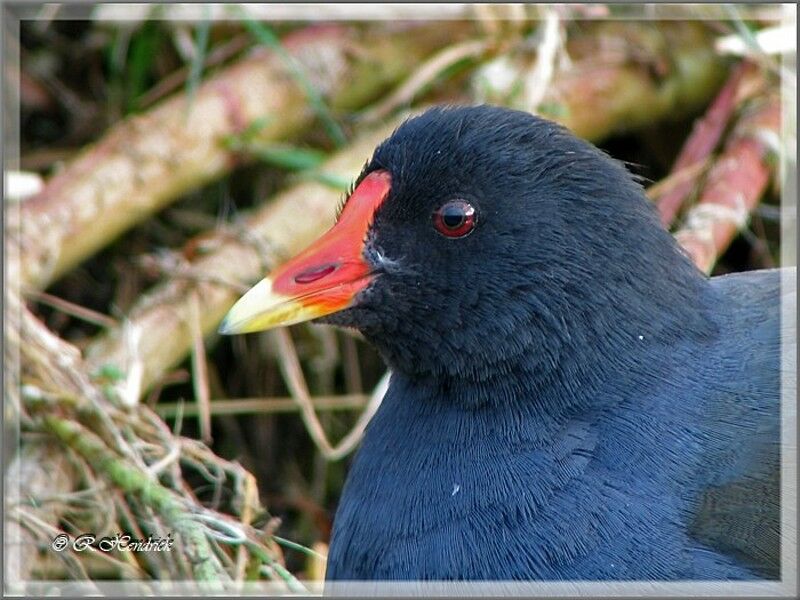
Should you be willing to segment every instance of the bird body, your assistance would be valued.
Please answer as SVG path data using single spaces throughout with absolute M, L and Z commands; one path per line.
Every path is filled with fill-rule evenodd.
M 775 578 L 779 576 L 781 339 L 795 332 L 782 330 L 780 304 L 782 270 L 709 278 L 699 273 L 660 224 L 642 190 L 621 165 L 557 125 L 525 113 L 485 106 L 434 109 L 406 122 L 374 152 L 334 226 L 321 240 L 250 291 L 231 312 L 222 331 L 249 331 L 309 318 L 358 329 L 380 352 L 392 371 L 390 386 L 354 460 L 336 514 L 326 573 L 329 580 L 654 580 Z
M 493 386 L 485 403 L 467 407 L 440 388 L 395 374 L 382 405 L 367 430 L 363 445 L 352 467 L 337 515 L 329 565 L 331 579 L 512 579 L 607 580 L 750 579 L 777 573 L 779 503 L 777 448 L 779 424 L 780 380 L 753 375 L 777 373 L 780 358 L 778 305 L 780 270 L 712 279 L 706 292 L 718 302 L 717 333 L 708 340 L 667 349 L 643 333 L 638 368 L 619 372 L 585 398 L 536 397 L 535 387 L 515 386 L 515 397 L 499 396 Z M 739 514 L 728 526 L 735 543 L 712 534 L 722 516 L 703 506 L 708 489 L 733 484 L 747 476 L 763 506 L 758 514 Z M 591 407 L 549 420 L 547 405 L 556 404 Z M 754 437 L 761 439 L 772 461 L 757 462 L 752 452 Z

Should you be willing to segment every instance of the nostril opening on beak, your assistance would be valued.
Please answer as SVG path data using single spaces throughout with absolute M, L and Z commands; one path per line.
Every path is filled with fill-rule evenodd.
M 339 264 L 328 264 L 309 269 L 302 272 L 295 276 L 294 279 L 295 283 L 300 284 L 307 284 L 318 280 L 334 272 L 338 268 Z

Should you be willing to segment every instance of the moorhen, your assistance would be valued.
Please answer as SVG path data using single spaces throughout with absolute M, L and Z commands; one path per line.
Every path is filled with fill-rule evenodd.
M 232 309 L 221 326 L 221 333 L 251 332 L 311 319 L 357 329 L 378 349 L 392 372 L 390 386 L 354 458 L 335 518 L 327 569 L 329 580 L 733 580 L 779 578 L 781 338 L 797 335 L 781 326 L 782 276 L 785 301 L 793 302 L 794 271 L 770 270 L 708 278 L 692 264 L 660 222 L 644 191 L 621 164 L 558 125 L 527 113 L 489 106 L 435 108 L 405 122 L 375 150 L 331 229 L 318 241 L 252 288 Z

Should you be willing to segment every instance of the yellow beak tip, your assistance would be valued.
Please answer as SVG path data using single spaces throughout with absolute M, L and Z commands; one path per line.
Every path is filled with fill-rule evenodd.
M 222 335 L 230 335 L 238 333 L 236 326 L 231 322 L 229 320 L 227 316 L 226 316 L 219 325 L 218 329 L 218 333 Z
M 318 306 L 306 306 L 294 298 L 273 292 L 271 280 L 267 278 L 258 283 L 236 302 L 221 322 L 218 328 L 218 332 L 223 335 L 240 334 L 262 331 L 281 326 L 286 326 L 320 317 L 330 312 Z
M 227 335 L 251 332 L 266 328 L 257 326 L 264 318 L 260 318 L 282 300 L 272 293 L 271 281 L 267 278 L 262 280 L 253 287 L 233 305 L 218 327 L 218 332 L 223 335 Z

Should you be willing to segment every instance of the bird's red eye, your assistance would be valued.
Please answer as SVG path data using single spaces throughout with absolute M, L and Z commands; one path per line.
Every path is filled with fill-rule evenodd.
M 455 200 L 446 203 L 434 211 L 433 218 L 434 225 L 438 232 L 447 237 L 454 238 L 458 238 L 466 236 L 474 229 L 476 222 L 476 211 L 472 205 L 462 200 Z

